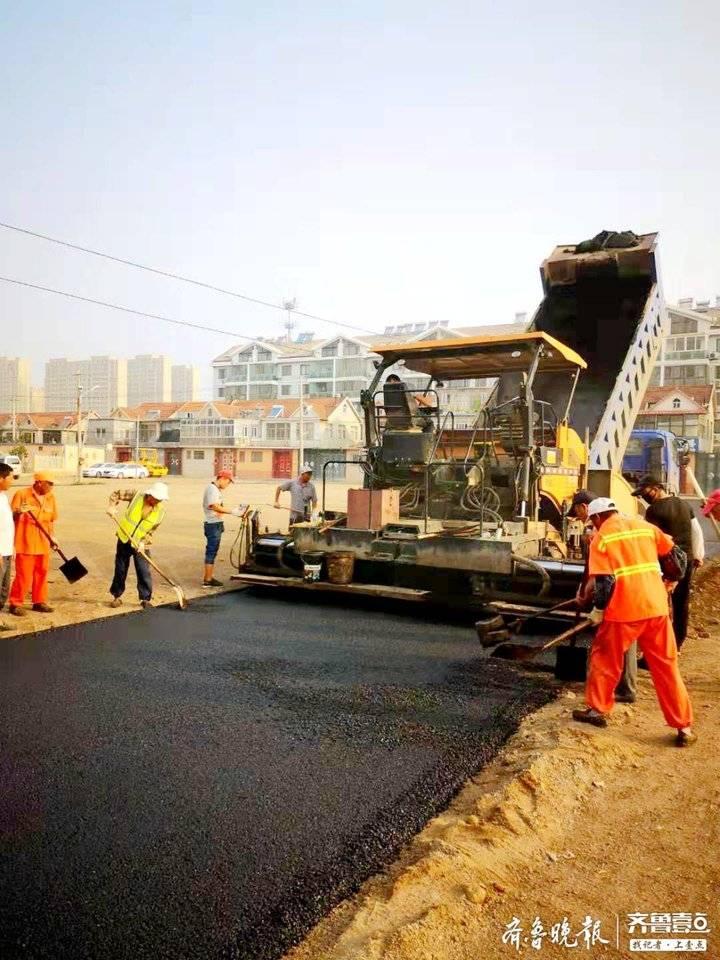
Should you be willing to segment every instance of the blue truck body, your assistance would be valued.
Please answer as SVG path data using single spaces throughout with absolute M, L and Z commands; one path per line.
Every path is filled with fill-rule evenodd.
M 643 475 L 650 474 L 661 477 L 669 492 L 678 494 L 680 487 L 680 460 L 681 450 L 677 439 L 673 433 L 664 430 L 648 429 L 633 429 L 622 463 L 623 476 L 631 483 L 636 483 Z

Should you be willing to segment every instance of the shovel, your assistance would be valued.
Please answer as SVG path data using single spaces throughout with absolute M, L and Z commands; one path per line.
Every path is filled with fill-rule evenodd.
M 492 656 L 510 660 L 528 660 L 575 636 L 592 625 L 592 621 L 588 618 L 583 618 L 581 622 L 568 629 L 540 647 L 520 644 L 507 643 L 501 644 L 492 652 Z
M 27 513 L 31 518 L 33 522 L 50 543 L 52 548 L 57 552 L 64 562 L 60 565 L 59 570 L 71 584 L 75 583 L 88 574 L 88 570 L 77 557 L 68 558 L 63 552 L 48 532 L 42 525 L 32 511 L 28 510 Z
M 189 605 L 183 590 L 177 582 L 175 581 L 156 564 L 153 560 L 140 546 L 133 538 L 123 531 L 131 544 L 144 558 L 148 563 L 173 589 L 177 597 L 179 607 L 184 610 Z M 119 529 L 122 530 L 120 523 L 114 515 L 108 514 Z
M 572 598 L 555 605 L 549 608 L 543 609 L 527 618 L 518 618 L 507 624 L 507 628 L 513 630 L 517 635 L 529 623 L 537 619 L 540 619 L 554 612 L 576 605 L 576 599 Z

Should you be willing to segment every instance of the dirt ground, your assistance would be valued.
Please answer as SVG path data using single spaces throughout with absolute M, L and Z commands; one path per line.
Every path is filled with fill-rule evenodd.
M 698 937 L 707 917 L 706 956 L 720 957 L 719 865 L 720 833 L 720 668 L 717 649 L 720 636 L 720 563 L 706 568 L 694 594 L 691 634 L 682 652 L 681 665 L 694 705 L 699 743 L 688 749 L 677 749 L 658 709 L 649 675 L 641 671 L 640 694 L 635 705 L 616 706 L 610 726 L 603 731 L 571 722 L 570 710 L 582 702 L 582 685 L 568 686 L 559 699 L 529 718 L 497 759 L 463 789 L 447 812 L 432 821 L 386 874 L 368 881 L 356 898 L 339 906 L 286 960 L 506 960 L 514 956 L 627 958 L 651 953 L 630 951 L 629 914 L 690 914 L 696 933 L 672 933 L 672 937 Z M 658 928 L 636 926 L 631 936 L 648 940 L 662 933 L 666 919 L 655 917 Z M 534 946 L 530 932 L 536 921 L 543 927 Z M 521 929 L 519 943 L 510 937 L 512 922 Z M 563 941 L 563 920 L 570 930 Z
M 116 489 L 139 489 L 153 481 L 86 480 L 79 486 L 70 478 L 58 478 L 55 491 L 59 514 L 56 536 L 66 556 L 77 556 L 89 570 L 88 576 L 71 586 L 57 569 L 62 560 L 53 556 L 48 602 L 55 608 L 52 614 L 33 613 L 27 606 L 28 615 L 20 619 L 2 612 L 0 623 L 9 628 L 0 634 L 0 641 L 19 634 L 101 617 L 126 613 L 139 608 L 134 571 L 131 565 L 123 606 L 113 611 L 107 606 L 111 598 L 108 591 L 113 574 L 115 540 L 113 523 L 105 514 L 110 493 Z M 204 552 L 202 496 L 208 481 L 167 476 L 170 498 L 165 519 L 153 539 L 152 558 L 179 582 L 189 597 L 215 592 L 201 587 Z M 261 522 L 273 529 L 287 529 L 288 511 L 272 508 L 276 483 L 270 481 L 249 483 L 239 481 L 226 489 L 224 500 L 229 507 L 250 503 L 262 507 Z M 226 585 L 218 590 L 238 588 L 231 582 L 230 550 L 239 526 L 238 518 L 227 517 L 214 575 Z M 327 486 L 327 509 L 345 507 L 347 484 L 334 483 Z M 154 573 L 154 603 L 174 602 L 174 592 Z M 289 505 L 289 494 L 281 494 L 280 504 Z M 22 477 L 14 486 L 24 486 Z
M 286 960 L 503 960 L 518 955 L 562 958 L 574 956 L 625 958 L 639 955 L 629 949 L 627 914 L 706 914 L 710 930 L 706 956 L 720 957 L 720 913 L 718 909 L 720 829 L 720 657 L 720 562 L 705 568 L 694 595 L 691 633 L 680 662 L 694 704 L 699 744 L 678 751 L 657 707 L 649 675 L 641 672 L 639 701 L 633 706 L 617 706 L 609 729 L 598 730 L 572 723 L 569 711 L 582 702 L 582 686 L 567 686 L 559 700 L 530 717 L 496 760 L 464 788 L 447 811 L 430 823 L 386 873 L 367 882 L 355 898 L 338 906 Z M 78 487 L 69 480 L 56 486 L 60 516 L 56 534 L 68 555 L 79 555 L 91 574 L 73 587 L 54 569 L 50 586 L 53 615 L 30 614 L 20 621 L 4 613 L 0 619 L 13 630 L 1 634 L 0 643 L 22 633 L 138 609 L 132 570 L 125 605 L 116 612 L 108 608 L 115 535 L 104 510 L 115 481 L 89 481 Z M 204 481 L 170 477 L 171 501 L 166 519 L 155 539 L 153 556 L 176 575 L 191 597 L 199 595 L 204 545 L 200 504 Z M 226 504 L 271 504 L 275 483 L 239 484 L 226 492 Z M 215 574 L 231 588 L 229 554 L 238 521 L 229 517 Z M 286 526 L 287 514 L 266 506 L 262 520 L 275 530 Z M 328 486 L 328 507 L 342 507 L 346 486 Z M 566 944 L 552 942 L 552 927 L 567 919 L 570 932 Z M 156 578 L 156 602 L 171 602 L 175 595 Z M 514 919 L 522 929 L 519 944 L 502 941 Z M 576 941 L 587 917 L 586 929 L 609 942 Z M 530 941 L 531 926 L 538 920 L 545 934 L 534 949 Z M 638 927 L 633 936 L 652 936 Z M 555 939 L 562 940 L 562 929 L 556 926 Z

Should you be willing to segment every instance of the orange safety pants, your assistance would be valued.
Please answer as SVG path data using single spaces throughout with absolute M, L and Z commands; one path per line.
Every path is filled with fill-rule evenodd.
M 16 554 L 15 559 L 15 577 L 10 591 L 9 604 L 18 607 L 22 605 L 29 590 L 32 589 L 32 603 L 46 603 L 48 598 L 48 576 L 50 564 L 50 554 Z
M 630 622 L 602 621 L 591 646 L 585 694 L 587 705 L 604 714 L 611 712 L 615 702 L 614 691 L 622 674 L 624 654 L 633 642 L 637 641 L 650 670 L 657 697 L 668 726 L 678 729 L 690 726 L 693 720 L 692 709 L 687 691 L 678 669 L 676 641 L 669 615 Z

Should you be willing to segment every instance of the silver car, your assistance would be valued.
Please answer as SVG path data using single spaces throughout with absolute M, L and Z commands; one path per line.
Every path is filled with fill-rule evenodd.
M 143 479 L 149 477 L 149 471 L 141 464 L 129 463 L 117 463 L 105 465 L 103 470 L 101 476 L 105 478 L 120 479 Z

